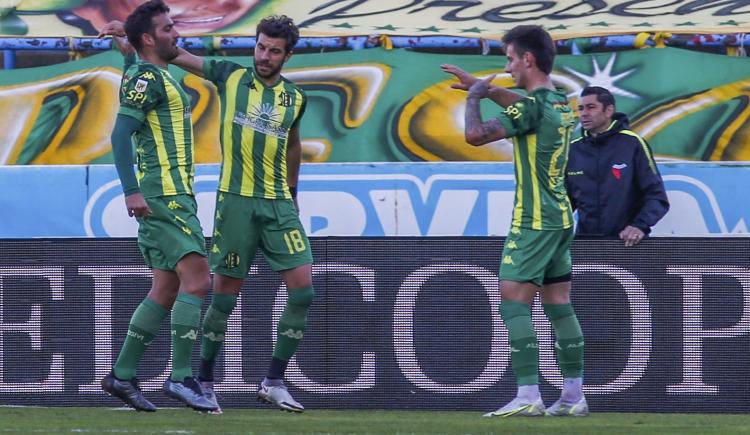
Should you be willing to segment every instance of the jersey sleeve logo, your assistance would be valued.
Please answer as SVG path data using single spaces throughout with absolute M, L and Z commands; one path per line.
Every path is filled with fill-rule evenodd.
M 139 78 L 136 83 L 135 88 L 134 86 L 135 91 L 141 93 L 145 92 L 148 86 L 148 81 Z M 147 73 L 150 74 L 152 73 Z
M 522 110 L 521 112 L 522 104 L 518 103 L 516 103 L 512 105 L 507 107 L 505 111 L 506 115 L 515 120 L 519 119 L 522 115 Z

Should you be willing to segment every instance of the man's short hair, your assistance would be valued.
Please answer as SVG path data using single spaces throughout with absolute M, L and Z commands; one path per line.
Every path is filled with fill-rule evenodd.
M 262 19 L 256 29 L 256 40 L 261 33 L 262 33 L 269 37 L 276 38 L 284 38 L 286 41 L 285 48 L 287 53 L 292 51 L 299 39 L 299 30 L 291 18 L 285 15 L 273 15 Z
M 605 109 L 610 105 L 616 108 L 615 99 L 611 92 L 607 89 L 599 86 L 586 86 L 581 93 L 581 97 L 592 95 L 596 95 L 597 101 L 601 103 Z
M 537 67 L 546 74 L 550 74 L 553 66 L 556 51 L 554 42 L 548 32 L 538 25 L 521 25 L 515 27 L 503 36 L 502 40 L 505 45 L 513 44 L 515 50 L 520 56 L 526 52 L 530 52 L 535 56 Z
M 154 30 L 153 17 L 162 14 L 169 14 L 170 8 L 161 0 L 150 0 L 140 5 L 128 16 L 124 25 L 126 35 L 128 40 L 133 47 L 139 52 L 142 48 L 142 42 L 141 38 L 143 34 L 148 33 L 154 35 Z

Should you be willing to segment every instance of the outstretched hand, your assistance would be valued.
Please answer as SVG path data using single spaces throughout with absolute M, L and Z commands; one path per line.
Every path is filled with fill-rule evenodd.
M 488 96 L 491 82 L 494 80 L 497 74 L 493 74 L 483 79 L 476 81 L 469 89 L 468 93 L 467 98 L 484 98 Z
M 461 90 L 467 91 L 473 84 L 479 80 L 478 78 L 472 75 L 460 68 L 454 65 L 450 64 L 442 64 L 441 67 L 442 71 L 455 76 L 460 82 L 451 84 L 451 88 Z

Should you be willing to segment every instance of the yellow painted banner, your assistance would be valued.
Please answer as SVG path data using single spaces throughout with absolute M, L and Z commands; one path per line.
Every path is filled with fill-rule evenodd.
M 564 0 L 554 1 L 410 0 L 170 0 L 169 4 L 178 29 L 182 35 L 222 34 L 227 35 L 254 35 L 257 21 L 264 16 L 275 13 L 290 15 L 301 27 L 303 36 L 339 36 L 379 34 L 424 36 L 433 35 L 448 35 L 497 39 L 514 26 L 521 24 L 542 24 L 558 39 L 575 37 L 653 32 L 691 33 L 742 33 L 750 31 L 750 2 L 743 0 L 645 0 Z M 142 0 L 0 0 L 0 35 L 15 36 L 62 36 L 95 35 L 104 23 L 114 19 L 123 20 Z

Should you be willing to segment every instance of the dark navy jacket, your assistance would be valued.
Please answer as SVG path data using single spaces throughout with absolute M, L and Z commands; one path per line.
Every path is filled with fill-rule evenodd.
M 628 225 L 634 226 L 649 234 L 650 230 L 668 211 L 669 205 L 663 182 L 648 144 L 634 132 L 630 131 L 627 115 L 615 112 L 611 128 L 595 137 L 584 131 L 583 137 L 571 143 L 565 179 L 566 186 L 573 208 L 579 213 L 576 234 L 594 236 L 616 236 Z

